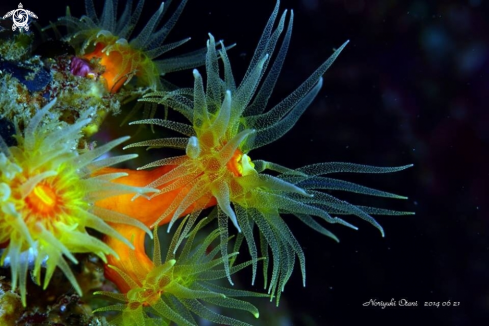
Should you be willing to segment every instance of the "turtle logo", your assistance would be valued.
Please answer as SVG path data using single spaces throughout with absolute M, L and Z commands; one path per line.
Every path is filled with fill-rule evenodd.
M 25 30 L 26 31 L 30 30 L 29 29 L 29 17 L 35 18 L 39 18 L 31 11 L 23 9 L 23 7 L 22 3 L 19 3 L 18 8 L 9 12 L 3 16 L 3 20 L 9 17 L 12 17 L 13 22 L 12 29 L 14 32 L 18 27 L 19 31 Z

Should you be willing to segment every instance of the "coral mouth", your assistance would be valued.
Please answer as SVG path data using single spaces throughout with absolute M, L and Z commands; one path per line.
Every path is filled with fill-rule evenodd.
M 34 188 L 25 199 L 26 203 L 34 215 L 49 216 L 54 216 L 58 213 L 60 209 L 60 205 L 63 201 L 61 197 L 58 195 L 53 187 L 46 182 L 44 182 L 35 186 Z

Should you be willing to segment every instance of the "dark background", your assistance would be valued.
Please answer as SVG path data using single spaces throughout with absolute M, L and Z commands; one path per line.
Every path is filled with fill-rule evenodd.
M 272 100 L 274 104 L 292 91 L 348 38 L 351 42 L 325 76 L 323 90 L 291 132 L 275 143 L 251 153 L 252 159 L 265 159 L 293 168 L 318 162 L 338 161 L 385 166 L 395 166 L 413 163 L 414 168 L 390 175 L 356 176 L 340 175 L 341 178 L 410 197 L 407 201 L 379 199 L 337 193 L 339 198 L 388 208 L 415 211 L 416 216 L 376 218 L 386 232 L 385 239 L 369 224 L 355 218 L 347 219 L 360 228 L 358 232 L 337 225 L 329 227 L 342 241 L 338 244 L 324 237 L 291 218 L 286 220 L 304 249 L 307 260 L 307 288 L 302 288 L 299 270 L 295 272 L 284 293 L 283 305 L 291 319 L 289 323 L 282 321 L 279 325 L 356 325 L 362 323 L 381 325 L 487 325 L 489 321 L 489 186 L 489 112 L 487 103 L 489 86 L 489 11 L 484 0 L 430 1 L 304 0 L 300 1 L 282 1 L 282 9 L 294 9 L 295 17 L 292 44 Z M 174 41 L 190 35 L 193 39 L 182 49 L 188 51 L 204 46 L 208 31 L 228 44 L 238 43 L 230 53 L 237 81 L 242 75 L 276 1 L 270 0 L 257 1 L 190 0 L 169 41 Z M 41 26 L 62 15 L 68 3 L 73 15 L 79 17 L 85 12 L 82 2 L 25 1 L 23 6 L 37 13 Z M 418 302 L 418 307 L 364 307 L 370 299 Z M 185 71 L 168 77 L 170 81 L 185 87 L 192 87 L 192 73 Z M 159 2 L 147 1 L 143 14 L 143 21 L 159 7 Z M 0 5 L 2 12 L 17 8 L 17 1 L 7 0 Z M 262 314 L 274 313 L 276 307 L 270 303 Z M 461 303 L 458 307 L 442 307 L 442 302 Z M 440 302 L 440 307 L 424 307 L 425 302 Z

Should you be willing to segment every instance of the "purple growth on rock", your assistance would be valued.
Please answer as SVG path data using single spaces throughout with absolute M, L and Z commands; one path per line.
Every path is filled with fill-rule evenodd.
M 72 61 L 71 59 L 71 64 L 70 71 L 73 75 L 78 76 L 86 77 L 89 73 L 94 74 L 92 70 L 88 61 L 84 59 L 76 57 L 73 57 Z

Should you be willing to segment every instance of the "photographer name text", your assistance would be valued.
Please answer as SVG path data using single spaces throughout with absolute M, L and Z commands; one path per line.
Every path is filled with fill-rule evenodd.
M 443 307 L 456 307 L 460 306 L 460 302 L 448 300 L 446 301 L 411 301 L 403 298 L 398 300 L 393 298 L 389 301 L 380 301 L 376 299 L 371 299 L 368 301 L 363 303 L 363 306 L 368 307 L 368 306 L 375 307 L 379 307 L 383 309 L 391 307 L 434 307 L 438 308 Z

